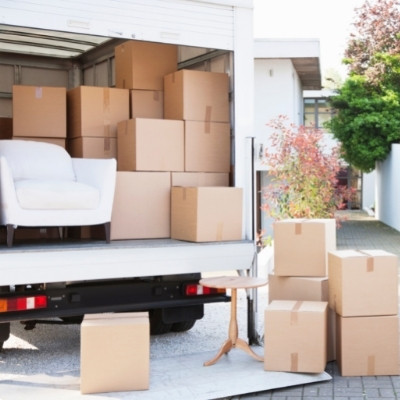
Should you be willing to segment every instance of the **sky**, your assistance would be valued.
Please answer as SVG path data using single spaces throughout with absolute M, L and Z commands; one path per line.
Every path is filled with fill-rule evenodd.
M 364 4 L 365 0 L 254 0 L 254 37 L 259 38 L 311 38 L 320 40 L 320 62 L 322 76 L 327 69 L 336 69 L 344 78 L 346 75 L 346 67 L 341 64 L 349 35 L 353 29 L 352 25 L 355 15 L 354 9 Z

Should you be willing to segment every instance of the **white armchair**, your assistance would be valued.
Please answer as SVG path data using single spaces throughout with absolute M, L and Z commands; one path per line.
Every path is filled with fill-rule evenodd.
M 44 142 L 25 140 L 0 140 L 0 195 L 1 199 L 0 214 L 0 224 L 7 226 L 7 246 L 11 247 L 13 243 L 14 229 L 19 226 L 30 227 L 51 227 L 84 226 L 104 224 L 106 241 L 110 243 L 110 225 L 116 178 L 116 159 L 95 159 L 71 158 L 67 151 L 60 146 Z

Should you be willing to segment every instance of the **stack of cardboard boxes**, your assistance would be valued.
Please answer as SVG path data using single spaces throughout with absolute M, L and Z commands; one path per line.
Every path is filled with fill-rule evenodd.
M 337 361 L 342 376 L 399 375 L 398 298 L 398 261 L 397 256 L 382 250 L 341 250 L 329 252 L 329 305 L 337 314 Z
M 328 311 L 328 252 L 336 249 L 336 224 L 334 219 L 313 219 L 309 220 L 295 219 L 277 221 L 274 225 L 274 273 L 269 276 L 269 304 L 265 311 L 265 327 L 264 346 L 265 354 L 264 369 L 269 370 L 300 372 L 321 372 L 325 369 L 327 360 L 335 360 L 334 313 Z

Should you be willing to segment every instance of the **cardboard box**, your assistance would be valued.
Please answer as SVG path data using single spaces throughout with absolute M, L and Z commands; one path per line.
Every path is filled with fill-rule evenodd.
M 196 172 L 230 172 L 230 123 L 203 122 L 197 121 L 185 121 L 185 171 Z
M 329 306 L 340 315 L 346 317 L 358 316 L 389 315 L 394 315 L 398 313 L 398 256 L 382 250 L 339 250 L 337 251 L 329 252 Z
M 117 177 L 111 224 L 111 240 L 128 239 L 170 238 L 170 172 L 117 172 Z
M 64 138 L 53 138 L 35 137 L 15 137 L 12 139 L 17 140 L 29 140 L 34 141 L 45 142 L 55 144 L 60 146 L 64 148 L 65 150 L 66 146 L 66 139 Z
M 138 312 L 136 313 L 101 314 L 85 315 L 81 327 L 81 394 L 93 393 L 141 390 L 149 389 L 150 343 L 150 332 L 148 312 Z
M 13 122 L 12 118 L 0 117 L 0 139 L 11 139 L 13 135 L 12 134 L 13 126 Z
M 155 90 L 144 90 L 134 89 L 130 91 L 130 118 L 156 118 L 163 119 L 164 110 L 163 105 L 163 92 Z
M 53 87 L 13 85 L 13 97 L 12 101 L 13 113 L 13 136 L 52 137 L 66 138 L 67 133 L 67 109 L 66 88 L 60 87 Z
M 294 301 L 276 300 L 267 306 L 265 313 L 264 360 L 264 369 L 270 371 L 279 371 L 313 373 L 320 373 L 324 371 L 326 366 L 327 344 L 327 322 L 328 302 Z
M 197 242 L 241 240 L 242 236 L 242 189 L 234 187 L 172 187 L 171 194 L 171 237 L 174 239 Z
M 169 44 L 155 43 L 131 40 L 123 43 L 115 47 L 115 65 L 116 87 L 119 88 L 157 90 L 163 91 L 163 77 L 168 74 L 177 70 L 178 56 L 178 51 L 177 46 Z
M 387 375 L 399 375 L 399 346 L 398 325 L 399 321 L 397 316 L 348 317 L 342 317 L 337 314 L 337 361 L 339 369 L 342 376 L 364 376 Z
M 333 219 L 288 219 L 275 222 L 273 226 L 274 234 L 274 274 L 280 276 L 317 276 L 322 277 L 327 276 L 328 252 L 336 249 L 336 221 Z
M 79 138 L 68 139 L 68 151 L 72 157 L 83 158 L 117 158 L 117 138 L 93 137 L 79 137 Z
M 229 78 L 227 74 L 223 73 L 189 70 L 184 69 L 179 71 L 169 74 L 164 77 L 164 118 L 171 119 L 214 122 L 230 122 L 229 92 Z
M 171 186 L 183 186 L 187 187 L 208 186 L 229 186 L 229 173 L 218 173 L 196 172 L 171 172 Z
M 329 298 L 329 294 L 328 277 L 283 277 L 270 274 L 268 278 L 268 302 L 270 303 L 275 300 L 315 301 L 324 301 L 328 302 Z M 335 325 L 336 315 L 332 309 L 328 309 L 327 343 L 327 361 L 332 361 L 336 359 L 336 329 Z
M 124 120 L 129 119 L 129 90 L 123 89 L 102 87 L 86 86 L 80 86 L 67 91 L 68 109 L 68 138 L 85 137 L 96 137 L 117 138 L 117 123 Z
M 158 119 L 135 118 L 118 123 L 118 171 L 184 171 L 184 140 L 183 121 L 166 120 Z

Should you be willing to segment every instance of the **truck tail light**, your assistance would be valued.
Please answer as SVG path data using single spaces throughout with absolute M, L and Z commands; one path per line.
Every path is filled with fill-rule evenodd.
M 185 288 L 185 294 L 188 296 L 209 295 L 214 294 L 225 294 L 227 290 L 223 289 L 212 288 L 196 284 L 187 284 Z
M 38 309 L 47 307 L 47 296 L 43 295 L 39 295 L 37 296 L 22 297 L 12 298 L 0 298 L 0 312 L 24 311 L 29 310 Z

